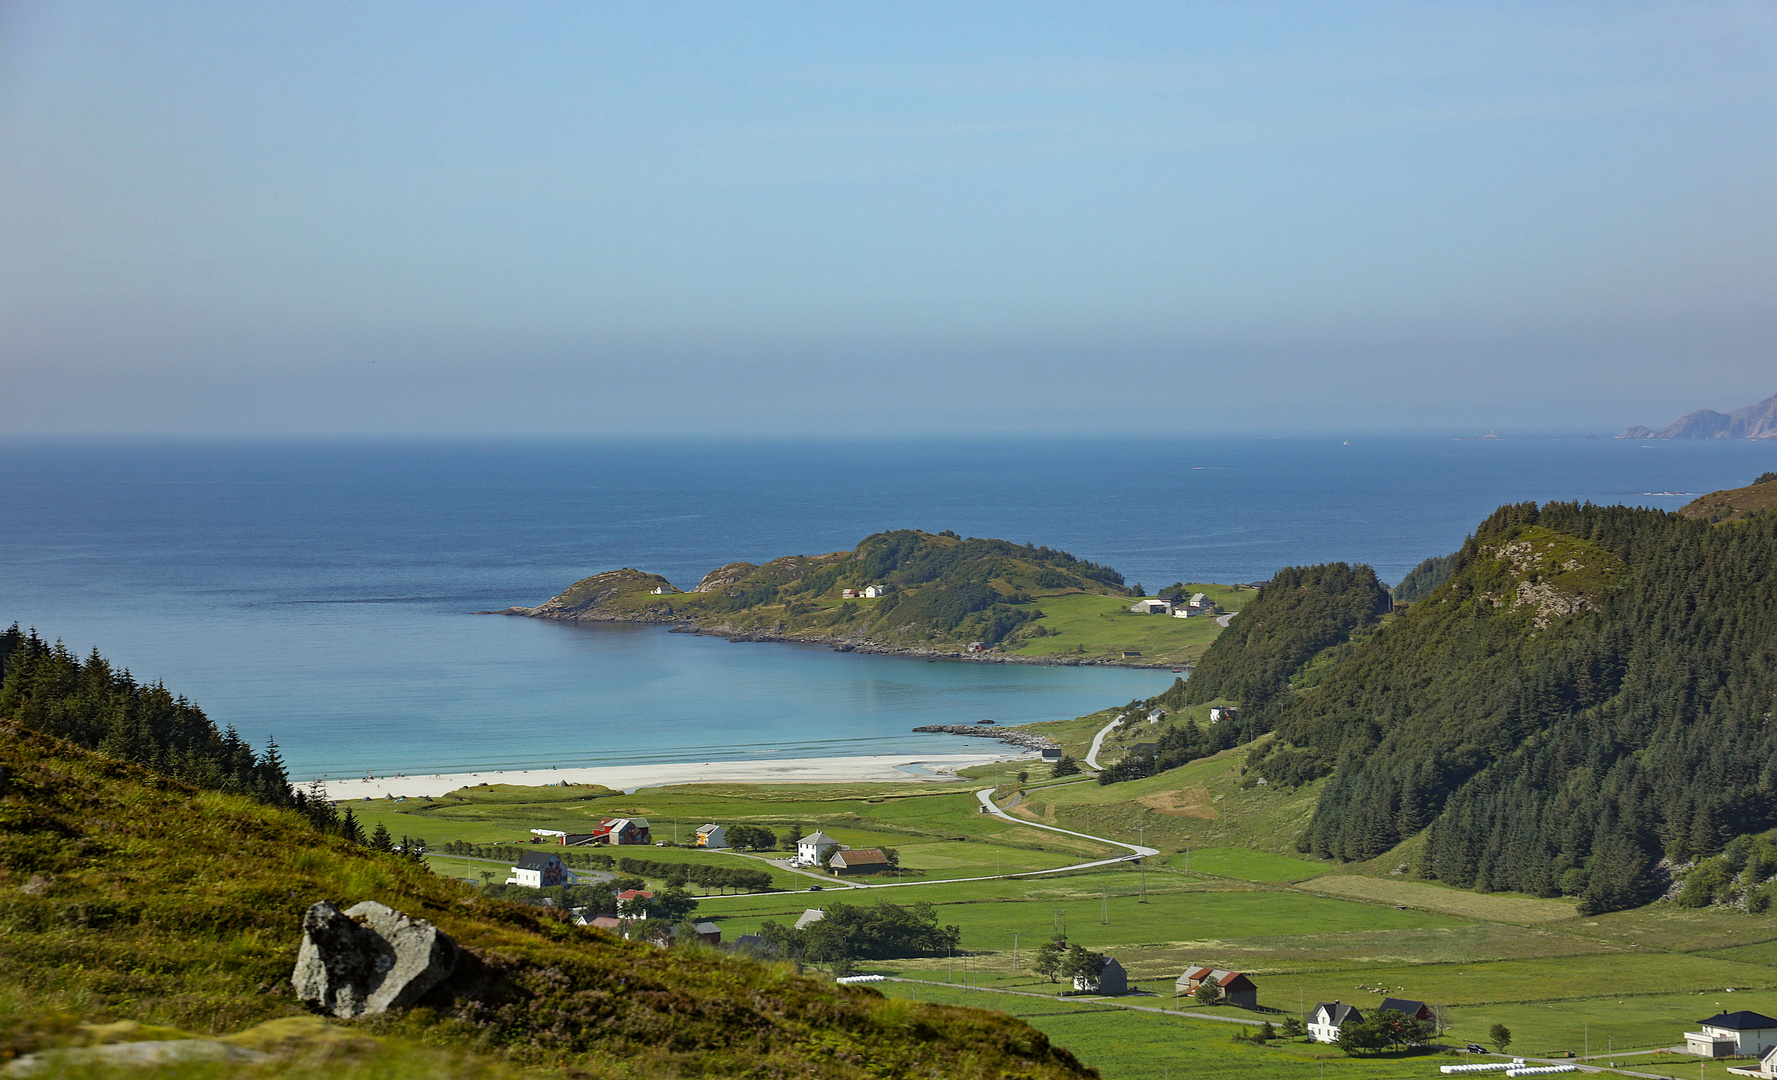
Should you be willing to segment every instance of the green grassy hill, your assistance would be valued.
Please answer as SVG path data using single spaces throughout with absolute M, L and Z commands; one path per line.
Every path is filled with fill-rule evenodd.
M 1194 660 L 1222 629 L 1213 618 L 1178 619 L 1129 613 L 1132 594 L 1116 571 L 1049 548 L 903 529 L 869 536 L 853 551 L 814 556 L 786 556 L 762 565 L 734 562 L 709 573 L 694 592 L 681 592 L 660 576 L 626 568 L 585 578 L 538 607 L 511 609 L 509 613 L 566 621 L 649 621 L 687 624 L 727 636 L 824 642 L 847 648 L 959 655 L 975 642 L 994 655 L 1039 659 L 1181 664 Z M 1252 593 L 1230 587 L 1192 585 L 1232 612 Z M 884 595 L 846 597 L 877 585 Z
M 798 975 L 793 968 L 731 958 L 698 948 L 665 950 L 569 925 L 545 910 L 495 901 L 411 862 L 318 833 L 298 813 L 239 796 L 196 790 L 139 767 L 0 721 L 0 761 L 6 772 L 0 807 L 0 1027 L 0 1056 L 92 1034 L 75 1022 L 133 1021 L 216 1035 L 304 1013 L 289 985 L 303 911 L 316 900 L 376 900 L 436 923 L 473 957 L 408 1015 L 361 1020 L 349 1029 L 399 1044 L 380 1076 L 499 1075 L 510 1065 L 582 1077 L 679 1075 L 1067 1077 L 1089 1074 L 1038 1032 L 1002 1014 L 894 1002 L 869 989 L 838 987 Z

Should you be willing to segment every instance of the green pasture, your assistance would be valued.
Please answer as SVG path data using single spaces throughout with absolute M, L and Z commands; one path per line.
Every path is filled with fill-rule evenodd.
M 1081 592 L 1038 597 L 1035 602 L 1045 615 L 1039 624 L 1054 635 L 1024 641 L 1008 651 L 1013 655 L 1056 656 L 1067 654 L 1119 657 L 1124 651 L 1140 651 L 1142 663 L 1183 664 L 1194 662 L 1223 629 L 1209 616 L 1180 619 L 1164 615 L 1139 615 L 1128 611 L 1135 598 L 1099 596 Z
M 1238 747 L 1146 779 L 1106 785 L 1087 783 L 1028 790 L 1015 814 L 1035 821 L 1180 853 L 1186 848 L 1237 846 L 1293 855 L 1295 838 L 1307 828 L 1324 779 L 1289 791 L 1275 786 L 1244 786 L 1242 772 L 1248 747 Z
M 1165 865 L 1190 872 L 1264 883 L 1301 881 L 1327 872 L 1329 864 L 1239 847 L 1209 847 L 1182 852 L 1167 859 Z
M 1149 874 L 1146 901 L 1142 900 L 1140 873 L 1120 869 L 1060 877 L 881 888 L 819 897 L 854 904 L 884 900 L 895 903 L 929 902 L 937 905 L 939 923 L 962 928 L 962 948 L 972 951 L 1011 951 L 1016 933 L 1027 948 L 1043 942 L 1064 922 L 1070 941 L 1123 957 L 1124 950 L 1145 950 L 1165 943 L 1210 939 L 1222 940 L 1275 932 L 1281 924 L 1303 934 L 1396 930 L 1460 925 L 1447 917 L 1284 891 L 1210 888 L 1178 878 Z M 822 904 L 805 895 L 745 897 L 710 905 L 708 912 L 724 916 L 724 934 L 749 932 L 767 919 L 781 920 Z
M 1368 1080 L 1436 1076 L 1436 1066 L 1456 1059 L 1436 1054 L 1381 1055 L 1354 1060 L 1325 1047 L 1298 1042 L 1279 1042 L 1264 1046 L 1233 1040 L 1234 1033 L 1250 1030 L 1250 1026 L 1141 1012 L 1089 1000 L 1046 999 L 956 987 L 890 982 L 876 987 L 894 997 L 1003 1011 L 1022 1018 L 1111 1080 L 1249 1080 L 1254 1076 L 1317 1080 L 1321 1076 Z M 1133 1004 L 1170 1007 L 1170 999 L 1132 998 Z

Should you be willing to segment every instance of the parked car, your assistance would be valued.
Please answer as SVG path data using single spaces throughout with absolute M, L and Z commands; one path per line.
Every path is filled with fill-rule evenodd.
M 819 885 L 811 886 L 805 891 L 823 891 L 823 886 Z

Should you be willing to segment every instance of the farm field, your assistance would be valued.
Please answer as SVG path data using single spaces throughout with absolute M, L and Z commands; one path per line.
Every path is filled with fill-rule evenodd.
M 1199 658 L 1223 628 L 1207 615 L 1183 620 L 1165 615 L 1138 615 L 1128 610 L 1134 599 L 1078 593 L 1038 596 L 1035 602 L 1045 615 L 1039 624 L 1053 635 L 1024 641 L 1009 651 L 1012 655 L 1035 656 L 1083 655 L 1088 656 L 1118 656 L 1128 651 L 1140 651 L 1142 663 L 1187 665 Z M 1226 586 L 1193 585 L 1190 591 L 1202 591 L 1231 612 L 1256 594 L 1248 590 L 1236 591 Z
M 1317 1080 L 1321 1076 L 1369 1080 L 1437 1076 L 1435 1065 L 1459 1059 L 1433 1053 L 1348 1058 L 1333 1049 L 1296 1042 L 1262 1047 L 1232 1039 L 1234 1032 L 1249 1030 L 1247 1025 L 1143 1013 L 1091 1001 L 1047 1000 L 1001 993 L 891 981 L 876 986 L 888 995 L 909 999 L 996 1009 L 1021 1017 L 1111 1080 L 1222 1078 L 1245 1080 L 1256 1076 Z M 1167 999 L 1142 998 L 1138 1003 L 1169 1008 Z

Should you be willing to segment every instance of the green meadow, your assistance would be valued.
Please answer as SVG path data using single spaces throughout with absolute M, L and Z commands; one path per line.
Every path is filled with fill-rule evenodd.
M 1378 1077 L 1435 1075 L 1436 1056 L 1349 1058 L 1333 1048 L 1291 1044 L 1262 1047 L 1231 1040 L 1239 1025 L 1135 1011 L 1068 995 L 1030 970 L 1031 950 L 1055 934 L 1120 959 L 1139 993 L 1123 1002 L 1194 1010 L 1174 996 L 1174 981 L 1188 965 L 1203 964 L 1246 970 L 1260 988 L 1260 1012 L 1218 1007 L 1228 1017 L 1282 1019 L 1325 999 L 1372 1006 L 1387 995 L 1423 1000 L 1440 1009 L 1447 1043 L 1486 1042 L 1489 1026 L 1503 1022 L 1514 1034 L 1511 1051 L 1537 1057 L 1619 1047 L 1657 1075 L 1689 1076 L 1695 1059 L 1655 1054 L 1712 1012 L 1739 1007 L 1777 1014 L 1777 916 L 1660 905 L 1583 919 L 1570 901 L 1465 891 L 1389 873 L 1401 855 L 1343 867 L 1298 855 L 1293 845 L 1319 791 L 1314 784 L 1289 793 L 1243 782 L 1243 747 L 1149 779 L 1107 786 L 1085 778 L 1050 782 L 1041 764 L 1013 762 L 982 767 L 961 783 L 784 785 L 713 784 L 645 789 L 629 796 L 603 789 L 476 787 L 439 799 L 352 803 L 363 823 L 429 841 L 522 842 L 533 827 L 582 831 L 600 817 L 643 815 L 665 840 L 707 821 L 823 830 L 849 846 L 894 846 L 907 870 L 903 875 L 833 881 L 774 871 L 775 893 L 703 897 L 698 915 L 716 920 L 729 941 L 769 921 L 792 922 L 808 908 L 839 904 L 932 902 L 940 922 L 962 930 L 959 954 L 864 964 L 862 970 L 929 983 L 882 983 L 889 995 L 996 1008 L 1027 1019 L 1110 1077 L 1228 1075 Z M 1162 848 L 1147 862 L 1019 878 L 1012 876 L 1122 854 L 1122 850 L 1033 828 L 1039 822 Z M 1078 756 L 1116 709 L 1076 720 L 1035 726 Z M 662 861 L 719 859 L 768 866 L 737 854 L 662 847 L 613 852 Z M 1020 824 L 980 813 L 973 791 L 990 783 Z M 473 879 L 488 865 L 435 857 L 438 872 Z M 1135 730 L 1118 732 L 1120 745 L 1141 737 Z
M 1201 616 L 1183 619 L 1162 615 L 1138 615 L 1129 610 L 1135 599 L 1075 592 L 1040 596 L 1034 601 L 1044 614 L 1040 624 L 1050 635 L 1022 641 L 1008 652 L 1025 656 L 1120 656 L 1127 651 L 1139 651 L 1143 663 L 1183 665 L 1197 660 L 1222 630 L 1213 617 Z M 1235 590 L 1228 586 L 1200 584 L 1188 586 L 1190 592 L 1204 592 L 1228 611 L 1236 611 L 1255 594 L 1249 590 Z

